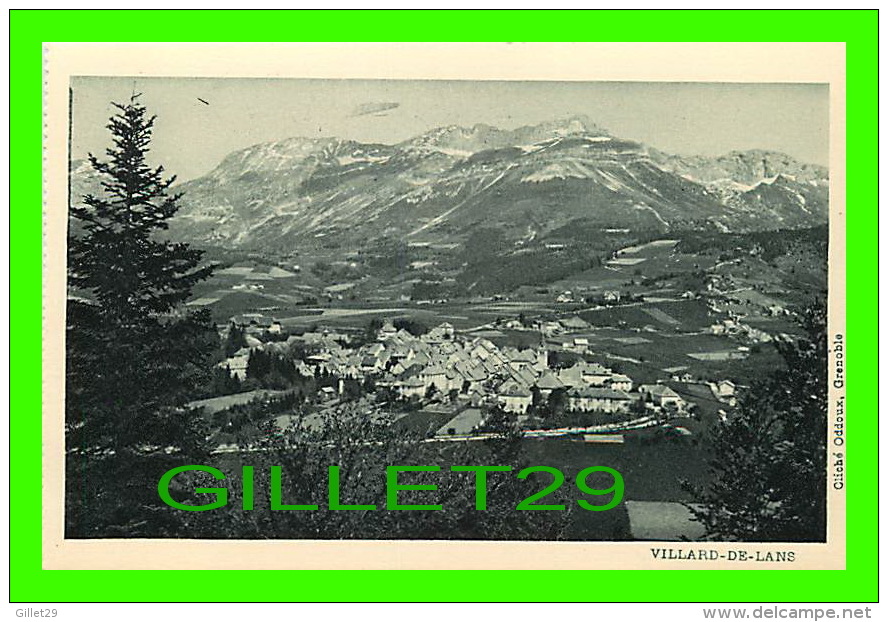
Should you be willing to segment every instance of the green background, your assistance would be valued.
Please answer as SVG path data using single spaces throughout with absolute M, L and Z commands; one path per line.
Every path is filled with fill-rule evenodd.
M 517 601 L 534 600 L 820 602 L 876 601 L 877 597 L 877 120 L 877 11 L 292 11 L 12 11 L 10 15 L 10 259 L 10 352 L 16 353 L 11 365 L 10 441 L 10 600 L 17 602 L 84 601 Z M 844 41 L 847 45 L 847 382 L 848 486 L 847 570 L 841 571 L 768 570 L 508 571 L 46 571 L 41 569 L 41 350 L 35 341 L 41 332 L 41 143 L 42 41 L 587 41 L 593 36 L 599 41 Z

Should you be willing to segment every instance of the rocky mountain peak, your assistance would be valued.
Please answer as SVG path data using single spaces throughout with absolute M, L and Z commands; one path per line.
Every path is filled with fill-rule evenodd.
M 185 195 L 171 231 L 183 239 L 251 248 L 298 246 L 307 243 L 359 248 L 378 239 L 432 240 L 456 244 L 477 227 L 493 227 L 517 237 L 563 226 L 578 219 L 602 227 L 669 231 L 715 224 L 731 231 L 810 226 L 827 220 L 828 176 L 825 168 L 798 162 L 785 154 L 761 150 L 734 152 L 716 157 L 670 155 L 612 135 L 585 116 L 576 115 L 505 131 L 486 124 L 441 126 L 397 145 L 369 144 L 333 138 L 293 138 L 251 146 L 228 155 L 210 174 L 177 186 Z M 87 186 L 86 167 L 78 165 L 73 172 L 72 196 L 79 197 Z

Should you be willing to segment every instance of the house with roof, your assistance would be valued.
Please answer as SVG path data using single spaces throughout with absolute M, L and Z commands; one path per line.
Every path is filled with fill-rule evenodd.
M 539 367 L 539 361 L 540 357 L 538 352 L 529 348 L 521 351 L 513 350 L 507 357 L 509 361 L 512 365 L 520 367 L 526 366 L 535 368 Z
M 526 413 L 532 402 L 532 394 L 530 390 L 512 381 L 504 382 L 497 390 L 496 395 L 499 403 L 502 409 L 507 412 L 518 413 Z
M 670 406 L 674 407 L 680 410 L 683 409 L 686 403 L 672 388 L 662 384 L 644 384 L 639 386 L 639 392 L 647 399 L 651 401 L 656 405 L 662 408 Z
M 462 342 L 455 340 L 451 340 L 443 343 L 438 346 L 440 352 L 444 354 L 460 353 L 464 353 L 464 346 Z
M 360 370 L 364 373 L 370 374 L 375 373 L 381 370 L 383 366 L 380 357 L 370 354 L 366 354 L 361 358 L 360 365 Z
M 505 368 L 507 372 L 507 376 L 519 384 L 528 388 L 536 384 L 538 379 L 538 374 L 531 368 L 524 367 L 515 369 L 511 365 Z
M 305 331 L 299 338 L 304 344 L 309 345 L 322 345 L 324 341 L 328 331 Z
M 565 331 L 570 332 L 589 329 L 590 324 L 578 316 L 572 316 L 562 319 L 558 322 Z
M 408 398 L 413 397 L 422 398 L 426 395 L 427 388 L 426 384 L 417 376 L 412 377 L 395 383 L 394 388 L 401 397 Z
M 582 377 L 584 382 L 593 386 L 603 387 L 610 381 L 612 374 L 611 370 L 597 363 L 587 363 L 582 370 Z
M 465 352 L 459 349 L 455 350 L 455 351 L 447 353 L 443 353 L 444 358 L 443 363 L 448 366 L 454 366 L 460 363 L 466 363 L 469 359 Z
M 565 388 L 565 386 L 558 378 L 555 374 L 550 371 L 546 371 L 537 379 L 536 384 L 537 387 L 540 391 L 542 397 L 547 398 L 551 394 L 553 390 Z
M 541 332 L 548 336 L 559 334 L 563 329 L 561 323 L 554 321 L 547 321 L 543 322 L 540 328 Z
M 503 365 L 499 360 L 489 357 L 478 362 L 485 372 L 490 376 L 496 375 L 502 371 Z
M 723 398 L 725 399 L 734 397 L 736 392 L 736 386 L 731 380 L 721 380 L 715 384 L 715 389 L 714 391 L 719 398 Z
M 403 374 L 407 369 L 404 364 L 399 361 L 395 361 L 388 367 L 388 371 L 395 376 L 399 376 Z
M 402 362 L 400 363 L 408 362 L 414 358 L 416 354 L 412 347 L 402 344 L 397 345 L 393 345 L 390 349 L 386 349 L 389 353 L 389 358 L 393 363 Z
M 583 378 L 583 370 L 585 366 L 583 363 L 576 363 L 569 367 L 559 369 L 556 373 L 559 379 L 565 387 L 572 388 L 576 388 L 586 384 Z
M 330 362 L 332 355 L 329 351 L 323 351 L 306 356 L 306 362 L 316 365 L 321 365 Z
M 432 364 L 418 371 L 417 377 L 424 383 L 426 387 L 433 386 L 441 393 L 445 393 L 450 390 L 450 386 L 445 369 L 441 366 L 437 364 Z
M 269 316 L 259 313 L 246 313 L 230 317 L 230 323 L 241 329 L 245 330 L 249 334 L 253 334 L 266 332 L 277 334 L 281 332 L 282 326 L 280 322 Z
M 514 369 L 525 369 L 535 376 L 549 369 L 548 364 L 548 351 L 541 352 L 534 349 L 527 349 L 522 351 L 503 352 L 504 362 Z
M 587 351 L 589 346 L 589 342 L 587 338 L 579 337 L 575 337 L 572 341 L 564 342 L 563 348 L 569 351 L 578 352 L 582 353 Z
M 609 388 L 589 387 L 584 387 L 568 392 L 568 406 L 570 410 L 584 412 L 602 412 L 613 414 L 629 412 L 632 399 L 627 393 Z
M 434 328 L 419 338 L 426 343 L 435 344 L 453 340 L 455 332 L 454 327 L 449 323 L 445 322 Z
M 718 403 L 727 404 L 732 407 L 736 405 L 737 401 L 736 391 L 737 387 L 731 380 L 722 380 L 717 382 L 711 382 L 706 385 L 710 390 L 712 395 Z
M 380 343 L 374 343 L 361 348 L 362 353 L 365 353 L 370 355 L 377 356 L 386 350 L 385 344 Z
M 609 383 L 609 387 L 615 390 L 622 391 L 627 393 L 632 391 L 633 385 L 632 379 L 628 376 L 623 374 L 613 373 Z
M 341 349 L 341 343 L 349 343 L 350 339 L 348 335 L 331 331 L 328 328 L 323 330 L 314 332 L 308 331 L 300 335 L 300 340 L 308 346 L 328 348 L 329 349 Z
M 391 320 L 386 320 L 383 324 L 381 328 L 377 332 L 377 339 L 380 341 L 385 341 L 390 339 L 398 333 L 398 329 L 394 325 Z
M 460 391 L 463 386 L 463 381 L 461 375 L 452 367 L 445 367 L 445 372 L 447 379 L 448 392 L 454 390 Z
M 467 347 L 470 358 L 483 360 L 489 357 L 491 353 L 485 346 L 478 342 L 476 342 Z
M 250 351 L 248 348 L 240 348 L 234 355 L 219 363 L 217 366 L 223 369 L 227 367 L 231 375 L 241 381 L 245 380 Z
M 478 390 L 481 386 L 490 376 L 481 365 L 473 364 L 466 362 L 459 362 L 454 365 L 453 369 L 459 376 L 458 380 L 459 386 L 453 386 L 458 389 L 462 392 L 468 393 Z
M 478 339 L 478 343 L 485 348 L 491 352 L 496 352 L 500 349 L 490 340 L 482 337 Z
M 407 369 L 417 368 L 418 369 L 424 368 L 426 366 L 430 363 L 430 359 L 428 355 L 424 352 L 420 351 L 415 354 L 412 359 L 406 360 L 402 363 Z

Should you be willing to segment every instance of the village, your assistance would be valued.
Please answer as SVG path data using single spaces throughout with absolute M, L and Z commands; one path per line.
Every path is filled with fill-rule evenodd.
M 582 338 L 528 348 L 500 347 L 487 338 L 463 334 L 446 322 L 417 335 L 387 319 L 368 336 L 321 329 L 283 337 L 280 323 L 264 314 L 248 313 L 232 317 L 228 325 L 220 329 L 224 338 L 232 331 L 242 331 L 245 345 L 217 365 L 239 381 L 247 381 L 250 359 L 259 351 L 291 362 L 298 376 L 306 380 L 322 378 L 311 401 L 321 410 L 335 411 L 347 390 L 354 399 L 354 387 L 371 406 L 364 414 L 377 420 L 381 410 L 436 412 L 440 426 L 430 432 L 432 437 L 446 440 L 471 439 L 492 432 L 488 419 L 505 416 L 510 426 L 528 436 L 587 433 L 589 441 L 622 442 L 621 432 L 667 424 L 680 433 L 691 434 L 681 421 L 693 419 L 698 407 L 663 382 L 636 384 L 631 377 L 593 360 Z M 728 408 L 734 403 L 736 387 L 730 380 L 707 385 L 708 396 Z M 545 336 L 576 329 L 576 318 L 566 318 L 556 327 L 552 321 L 541 327 Z M 286 428 L 293 418 L 283 415 L 276 419 L 279 428 Z M 574 354 L 570 360 L 558 355 L 567 352 Z

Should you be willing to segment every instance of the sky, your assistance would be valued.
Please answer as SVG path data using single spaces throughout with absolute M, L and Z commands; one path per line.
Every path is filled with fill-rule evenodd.
M 126 102 L 135 91 L 150 113 L 157 115 L 150 160 L 186 181 L 208 173 L 229 153 L 255 144 L 298 136 L 338 138 L 389 144 L 400 142 L 439 126 L 484 123 L 506 130 L 574 115 L 585 115 L 617 137 L 635 140 L 664 151 L 681 155 L 719 155 L 733 150 L 764 149 L 784 152 L 803 162 L 828 165 L 828 86 L 824 84 L 754 84 L 619 82 L 533 82 L 402 80 L 334 80 L 207 78 L 77 77 L 72 78 L 72 159 L 84 158 L 89 152 L 101 157 L 112 139 L 105 125 L 114 111 L 111 102 Z

